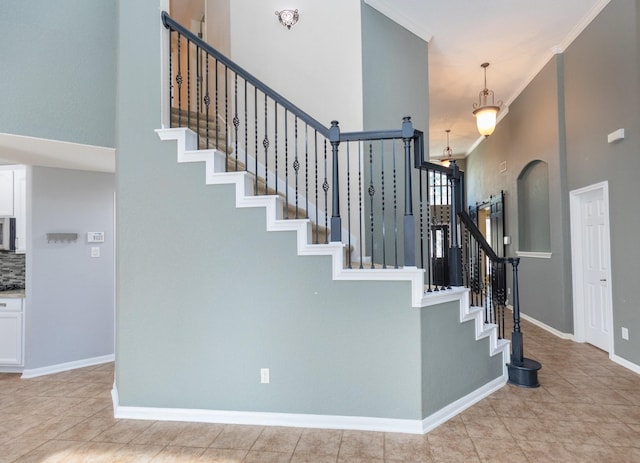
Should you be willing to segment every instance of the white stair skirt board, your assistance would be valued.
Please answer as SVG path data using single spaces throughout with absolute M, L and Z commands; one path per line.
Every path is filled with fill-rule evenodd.
M 108 355 L 90 358 L 43 367 L 32 369 L 23 369 L 21 378 L 26 379 L 67 371 L 80 368 L 112 362 L 116 359 L 114 354 Z
M 414 434 L 424 434 L 434 429 L 489 395 L 503 387 L 506 382 L 505 378 L 500 377 L 422 420 L 414 420 L 368 417 L 277 413 L 191 409 L 140 407 L 120 406 L 117 389 L 114 384 L 112 395 L 115 418 L 160 421 L 179 421 L 209 423 L 291 427 L 325 429 L 358 430 L 365 431 L 392 432 Z

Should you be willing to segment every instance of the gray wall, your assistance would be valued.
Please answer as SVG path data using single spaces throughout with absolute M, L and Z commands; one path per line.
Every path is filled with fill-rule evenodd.
M 549 165 L 549 199 L 550 203 L 549 220 L 551 232 L 551 259 L 545 259 L 523 257 L 519 268 L 520 284 L 520 302 L 522 312 L 564 332 L 572 332 L 573 328 L 570 292 L 571 281 L 567 262 L 570 258 L 570 246 L 568 242 L 569 226 L 563 201 L 567 194 L 561 165 L 564 155 L 559 142 L 559 132 L 558 77 L 563 63 L 559 56 L 551 60 L 522 93 L 511 105 L 507 114 L 490 137 L 481 143 L 467 159 L 466 179 L 468 204 L 474 204 L 500 192 L 505 191 L 505 235 L 511 236 L 511 244 L 505 247 L 507 256 L 513 256 L 521 249 L 519 241 L 517 182 L 518 177 L 531 161 L 542 160 Z M 507 172 L 500 172 L 499 166 L 505 160 L 507 165 Z
M 568 191 L 605 181 L 609 181 L 614 335 L 615 354 L 640 365 L 640 317 L 636 302 L 637 276 L 640 272 L 640 264 L 633 251 L 640 222 L 634 203 L 640 191 L 636 175 L 640 168 L 640 140 L 637 131 L 640 126 L 640 6 L 635 0 L 612 0 L 608 5 L 562 55 L 557 55 L 542 71 L 510 107 L 510 111 L 490 138 L 482 143 L 468 158 L 469 195 L 472 201 L 502 188 L 507 192 L 507 234 L 512 235 L 511 255 L 517 248 L 517 217 L 514 181 L 522 165 L 538 158 L 549 163 L 551 212 L 551 243 L 553 258 L 549 261 L 524 258 L 520 266 L 522 311 L 561 331 L 572 332 L 571 278 Z M 614 144 L 607 144 L 607 134 L 619 128 L 626 128 L 626 139 Z M 629 329 L 630 339 L 626 342 L 619 337 L 622 325 Z M 507 159 L 508 172 L 499 174 L 496 164 Z
M 171 407 L 374 416 L 392 418 L 422 419 L 425 410 L 437 410 L 483 381 L 500 376 L 502 369 L 488 354 L 487 340 L 480 341 L 470 355 L 460 358 L 459 352 L 442 351 L 430 343 L 463 333 L 473 339 L 473 326 L 459 323 L 457 307 L 446 307 L 447 316 L 411 308 L 409 282 L 333 282 L 329 257 L 297 257 L 294 233 L 265 231 L 265 212 L 261 209 L 236 209 L 232 186 L 205 186 L 203 165 L 177 165 L 174 143 L 161 143 L 154 132 L 160 123 L 159 40 L 161 26 L 156 2 L 144 1 L 119 3 L 118 119 L 117 132 L 118 263 L 116 377 L 120 403 L 126 406 Z M 424 389 L 424 374 L 439 375 L 440 387 L 448 387 L 453 378 L 447 368 L 423 368 L 431 363 L 424 355 L 441 357 L 440 363 L 459 362 L 463 377 L 454 377 L 463 385 L 453 393 Z M 422 317 L 428 326 L 438 322 L 438 337 L 424 342 Z M 259 384 L 259 369 L 271 368 L 271 385 Z M 430 395 L 428 408 L 422 406 L 424 394 Z M 137 79 L 128 78 L 135 71 Z
M 568 186 L 572 190 L 604 181 L 609 181 L 609 195 L 614 331 L 616 353 L 640 366 L 640 313 L 637 302 L 637 280 L 640 273 L 640 263 L 637 252 L 637 232 L 640 227 L 637 200 L 640 194 L 640 183 L 637 178 L 640 167 L 640 21 L 640 4 L 633 0 L 613 0 L 565 53 Z M 607 144 L 607 134 L 619 128 L 625 128 L 627 138 L 614 144 Z M 621 326 L 628 327 L 630 335 L 628 341 L 621 340 Z
M 115 178 L 113 174 L 87 172 L 74 170 L 32 167 L 29 183 L 31 194 L 30 210 L 31 230 L 27 253 L 26 334 L 26 369 L 38 368 L 114 354 L 114 235 L 113 231 Z M 79 233 L 77 242 L 47 242 L 46 233 L 65 232 Z M 87 231 L 105 231 L 105 243 L 87 243 Z M 100 248 L 100 258 L 90 258 L 90 252 L 92 246 Z
M 429 147 L 428 136 L 428 110 L 429 106 L 428 81 L 428 43 L 407 30 L 362 1 L 363 116 L 364 130 L 401 130 L 403 117 L 410 116 L 415 129 L 423 131 L 425 136 L 425 147 Z M 382 263 L 382 194 L 385 193 L 386 263 L 394 262 L 394 246 L 392 235 L 395 225 L 393 217 L 393 172 L 392 145 L 388 141 L 384 147 L 385 186 L 381 185 L 381 149 L 378 143 L 373 145 L 374 197 L 374 261 Z M 403 238 L 404 190 L 404 155 L 401 141 L 396 144 L 396 189 L 398 201 L 397 218 L 399 238 Z M 417 173 L 413 167 L 412 158 L 412 179 L 413 193 L 416 200 L 419 194 Z M 371 177 L 367 153 L 364 165 L 364 186 L 369 185 Z M 368 220 L 371 208 L 369 198 L 365 195 L 365 230 L 369 230 Z M 364 254 L 371 257 L 371 235 L 367 235 L 367 250 Z M 402 241 L 399 250 L 399 265 L 404 263 Z
M 0 100 L 4 109 L 12 109 L 0 111 L 0 132 L 110 147 L 114 147 L 115 93 L 115 54 L 117 26 L 115 22 L 115 0 L 65 0 L 53 2 L 46 0 L 4 1 L 0 13 L 0 28 L 3 32 L 0 50 L 2 61 L 0 68 Z

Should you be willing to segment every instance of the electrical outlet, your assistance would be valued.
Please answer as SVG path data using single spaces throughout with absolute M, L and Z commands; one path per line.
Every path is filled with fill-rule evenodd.
M 622 327 L 621 330 L 621 335 L 623 340 L 629 340 L 629 333 L 628 328 L 624 327 Z
M 270 383 L 270 373 L 269 368 L 261 368 L 260 373 L 261 384 L 266 384 Z
M 511 288 L 507 288 L 507 295 L 510 295 L 511 293 Z
M 98 247 L 91 247 L 91 257 L 94 258 L 100 257 L 100 248 Z

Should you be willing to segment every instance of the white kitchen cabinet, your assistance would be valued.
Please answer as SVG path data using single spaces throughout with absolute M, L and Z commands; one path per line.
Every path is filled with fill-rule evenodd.
M 23 353 L 24 349 L 23 344 L 23 299 L 19 298 L 0 298 L 0 366 L 23 366 Z
M 14 216 L 14 172 L 13 168 L 8 168 L 2 167 L 0 170 L 0 216 Z

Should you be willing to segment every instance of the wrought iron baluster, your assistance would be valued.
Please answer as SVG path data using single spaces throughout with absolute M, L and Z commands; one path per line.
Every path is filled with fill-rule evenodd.
M 298 154 L 298 119 L 297 114 L 294 119 L 294 126 L 295 134 L 294 138 L 295 144 L 294 146 L 295 148 L 294 152 L 295 156 L 293 164 L 294 171 L 295 177 L 295 219 L 299 219 L 299 170 L 300 166 Z
M 200 77 L 200 56 L 201 50 L 199 46 L 196 46 L 196 115 L 195 113 L 196 121 L 196 130 L 198 143 L 197 144 L 198 149 L 200 149 L 200 94 L 200 84 L 201 86 Z
M 278 172 L 278 103 L 274 99 L 274 154 L 275 170 L 274 174 L 275 180 L 275 194 L 278 195 L 279 191 L 278 185 L 279 181 Z
M 191 41 L 187 39 L 187 125 L 190 129 L 191 127 L 191 84 L 190 55 L 191 55 L 190 51 L 190 47 Z
M 309 156 L 308 147 L 308 125 L 309 124 L 305 123 L 305 131 L 304 129 L 305 137 L 305 218 L 309 218 L 309 183 L 308 160 Z
M 433 207 L 432 220 L 433 222 L 430 228 L 431 238 L 431 247 L 432 251 L 431 260 L 433 266 L 434 264 L 434 259 L 438 256 L 433 254 L 437 245 L 436 239 L 437 237 L 435 233 L 436 228 L 435 228 L 438 224 L 438 211 L 439 203 L 437 195 L 438 191 L 438 181 L 439 173 L 435 171 L 432 171 L 433 183 L 432 192 L 433 190 Z M 440 288 L 436 281 L 436 270 L 434 266 L 433 271 L 433 277 L 434 291 L 440 291 Z
M 328 195 L 329 185 L 327 177 L 328 173 L 327 162 L 327 138 L 324 141 L 324 179 L 322 187 L 324 192 L 325 217 L 325 230 L 329 230 L 328 219 L 329 216 L 328 211 Z M 325 244 L 328 244 L 329 240 L 329 233 L 325 232 Z
M 234 116 L 233 120 L 234 130 L 234 140 L 235 162 L 235 171 L 238 171 L 238 129 L 240 122 L 238 115 L 238 75 L 236 72 L 234 75 Z
M 346 158 L 347 178 L 347 216 L 348 242 L 347 253 L 348 257 L 347 262 L 347 266 L 350 270 L 352 268 L 351 255 L 351 206 L 350 183 L 350 142 L 347 142 Z
M 259 177 L 258 166 L 258 159 L 259 157 L 258 144 L 258 89 L 254 85 L 254 149 L 254 160 L 255 168 L 254 172 L 255 176 L 255 195 L 260 195 L 258 179 Z
M 314 175 L 315 183 L 315 196 L 314 194 L 315 202 L 315 238 L 314 243 L 317 244 L 319 243 L 319 208 L 320 204 L 319 200 L 318 177 L 318 134 L 317 130 L 314 130 L 314 155 L 315 177 Z
M 427 292 L 432 292 L 433 274 L 433 261 L 431 257 L 431 242 L 432 236 L 431 229 L 432 213 L 430 185 L 430 178 L 432 174 L 431 170 L 425 169 L 426 209 L 426 239 L 425 243 L 427 254 L 427 262 L 426 266 L 427 272 L 428 288 Z
M 216 129 L 215 132 L 215 149 L 219 149 L 219 71 L 219 63 L 218 59 L 215 59 L 215 121 L 215 125 Z M 225 171 L 229 171 L 228 158 L 228 152 L 225 156 Z
M 382 245 L 382 268 L 385 269 L 387 268 L 386 263 L 386 234 L 385 211 L 385 188 L 384 165 L 384 140 L 381 140 L 380 144 L 381 148 L 380 159 L 381 157 L 381 223 Z
M 362 142 L 358 142 L 358 206 L 359 228 L 359 248 L 360 264 L 359 268 L 363 270 L 363 232 L 363 214 L 362 181 L 362 167 L 361 150 Z
M 375 189 L 373 183 L 373 160 L 372 145 L 370 142 L 369 147 L 369 156 L 370 178 L 370 182 L 368 192 L 370 199 L 370 221 L 371 243 L 371 268 L 375 268 L 374 251 L 374 199 Z
M 205 93 L 206 91 L 204 98 L 206 122 L 206 148 L 209 149 L 210 147 L 210 123 L 209 110 L 210 105 L 209 82 L 209 56 L 210 55 L 206 54 L 205 73 Z M 236 151 L 237 154 L 237 148 Z
M 225 87 L 225 115 L 223 127 L 224 133 L 224 143 L 225 141 L 224 150 L 227 155 L 227 159 L 229 155 L 228 152 L 228 148 L 230 144 L 228 139 L 229 135 L 227 128 L 229 120 L 228 105 L 229 107 L 229 97 L 228 93 L 229 89 L 228 80 L 228 75 L 229 71 L 227 66 L 225 64 L 225 77 L 224 81 Z M 221 122 L 217 121 L 217 126 Z M 220 147 L 218 146 L 215 148 L 220 149 Z
M 268 105 L 267 96 L 265 93 L 264 98 L 264 135 L 263 144 L 265 160 L 265 194 L 268 194 L 268 150 L 270 143 L 268 137 Z
M 288 111 L 285 107 L 285 218 L 289 220 L 289 176 L 288 153 L 288 147 L 289 143 L 288 134 Z
M 248 151 L 248 84 L 245 78 L 244 83 L 244 149 L 245 155 L 244 157 L 245 171 L 249 172 Z
M 393 177 L 393 210 L 394 232 L 394 268 L 398 269 L 398 233 L 397 210 L 397 183 L 396 160 L 396 144 L 394 140 L 392 143 Z M 422 222 L 422 217 L 420 219 Z M 419 205 L 422 207 L 422 204 Z
M 172 115 L 174 100 L 174 96 L 173 73 L 173 65 L 172 58 L 173 54 L 171 50 L 169 52 L 169 77 L 168 81 L 169 83 L 169 127 L 173 127 L 172 119 Z M 174 36 L 173 31 L 169 30 L 169 36 L 170 50 L 171 48 L 171 43 Z
M 178 127 L 182 126 L 181 125 L 182 109 L 181 99 L 183 78 L 182 74 L 181 61 L 181 35 L 178 31 L 177 38 L 177 49 L 178 67 L 178 71 L 176 75 L 176 82 L 178 86 Z

